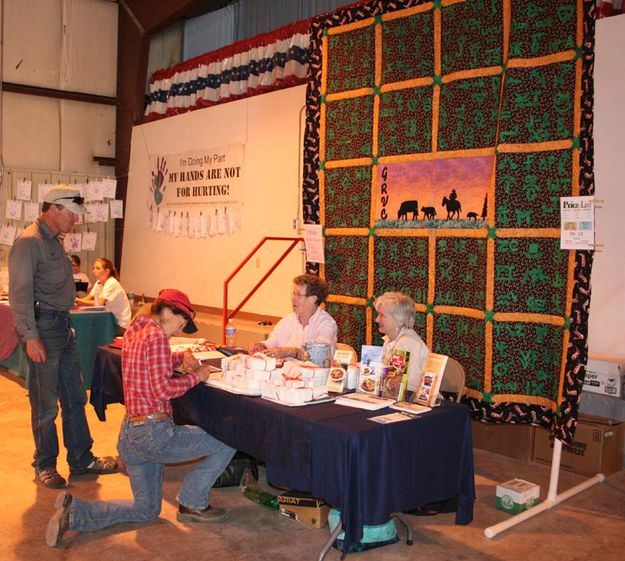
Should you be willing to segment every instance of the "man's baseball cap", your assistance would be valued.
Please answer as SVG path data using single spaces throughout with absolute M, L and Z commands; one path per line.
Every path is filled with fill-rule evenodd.
M 192 307 L 188 296 L 184 293 L 176 289 L 162 289 L 159 293 L 157 299 L 165 302 L 180 311 L 187 319 L 187 323 L 183 329 L 183 333 L 191 334 L 197 332 L 198 328 L 194 322 L 195 312 Z
M 44 202 L 62 205 L 74 214 L 85 214 L 88 212 L 83 205 L 84 199 L 78 189 L 72 188 L 66 185 L 57 185 L 48 191 L 44 197 Z

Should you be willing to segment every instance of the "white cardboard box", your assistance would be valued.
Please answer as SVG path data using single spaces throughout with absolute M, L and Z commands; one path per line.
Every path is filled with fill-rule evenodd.
M 498 509 L 515 514 L 525 510 L 531 507 L 538 502 L 540 491 L 540 486 L 522 479 L 516 478 L 496 486 L 496 505 Z
M 623 365 L 611 362 L 592 360 L 588 360 L 583 387 L 583 391 L 586 391 L 619 398 L 625 398 L 625 370 Z

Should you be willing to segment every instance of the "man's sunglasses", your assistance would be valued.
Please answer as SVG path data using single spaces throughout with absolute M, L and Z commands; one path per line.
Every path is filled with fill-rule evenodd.
M 58 202 L 60 201 L 65 201 L 63 200 L 71 201 L 76 204 L 81 205 L 84 203 L 84 197 L 79 196 L 75 196 L 73 197 L 65 197 L 59 198 L 54 200 L 54 203 L 63 204 Z

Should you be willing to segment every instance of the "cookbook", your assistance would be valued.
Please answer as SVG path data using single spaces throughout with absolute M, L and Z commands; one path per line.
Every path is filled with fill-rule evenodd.
M 383 366 L 380 384 L 380 396 L 391 398 L 397 401 L 402 401 L 405 397 L 408 378 L 408 371 L 410 356 L 410 352 L 398 349 L 393 351 L 389 364 Z

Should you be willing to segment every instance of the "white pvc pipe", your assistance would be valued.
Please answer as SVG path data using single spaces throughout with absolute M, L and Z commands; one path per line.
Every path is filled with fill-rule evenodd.
M 552 460 L 551 476 L 548 497 L 545 501 L 522 512 L 507 520 L 485 529 L 483 534 L 488 538 L 492 538 L 500 533 L 529 519 L 551 508 L 573 496 L 605 480 L 605 475 L 600 473 L 566 491 L 559 495 L 557 493 L 558 477 L 561 455 L 562 443 L 559 439 L 555 439 Z

